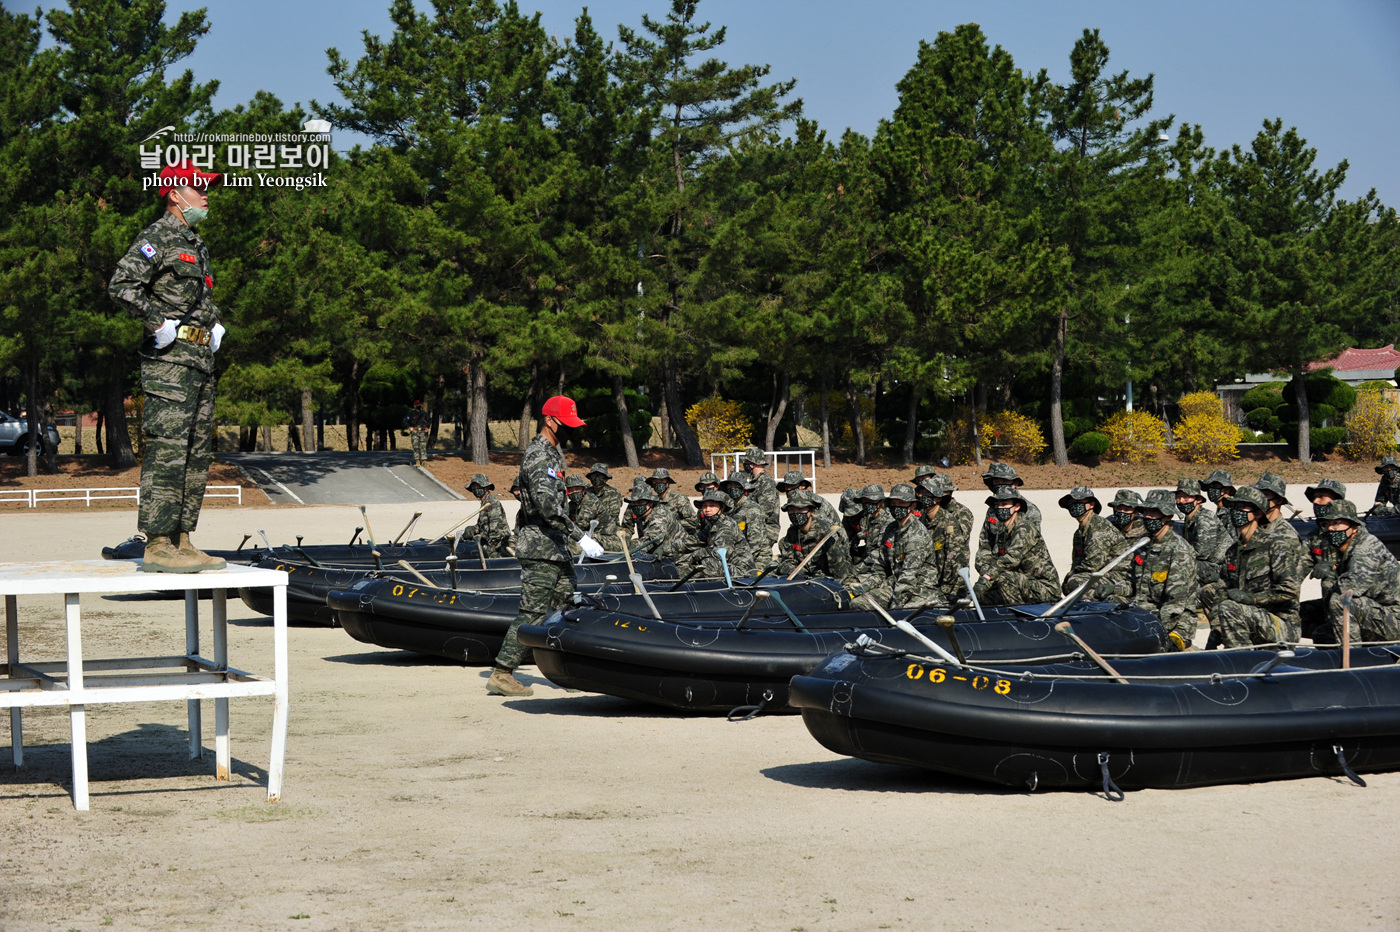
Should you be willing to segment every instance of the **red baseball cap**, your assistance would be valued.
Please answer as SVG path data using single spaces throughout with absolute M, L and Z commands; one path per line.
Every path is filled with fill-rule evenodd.
M 557 395 L 546 400 L 542 408 L 542 416 L 553 416 L 569 427 L 578 427 L 585 426 L 586 422 L 579 418 L 576 404 L 573 399 L 562 395 Z
M 222 177 L 221 173 L 210 173 L 202 172 L 187 160 L 174 165 L 168 165 L 161 170 L 159 177 L 158 193 L 161 197 L 178 187 L 194 187 L 206 190 L 221 183 Z

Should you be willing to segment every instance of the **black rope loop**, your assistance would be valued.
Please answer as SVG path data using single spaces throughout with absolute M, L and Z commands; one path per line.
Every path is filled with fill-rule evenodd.
M 759 702 L 755 705 L 745 705 L 736 707 L 728 713 L 727 720 L 731 722 L 741 722 L 750 720 L 761 714 L 775 698 L 772 690 L 765 689 Z
M 1121 801 L 1125 798 L 1124 793 L 1113 780 L 1109 772 L 1109 754 L 1105 752 L 1099 752 L 1098 761 L 1101 770 L 1102 788 L 1106 799 L 1116 802 Z
M 1353 770 L 1346 759 L 1343 748 L 1340 744 L 1334 744 L 1333 749 L 1339 764 L 1343 772 L 1352 782 L 1361 787 L 1367 787 L 1366 782 L 1358 775 Z

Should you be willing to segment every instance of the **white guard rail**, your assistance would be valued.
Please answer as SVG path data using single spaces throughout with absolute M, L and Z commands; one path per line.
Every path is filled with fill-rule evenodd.
M 41 503 L 63 501 L 81 501 L 89 508 L 93 501 L 116 500 L 132 500 L 139 506 L 140 496 L 139 487 L 111 487 L 107 488 L 61 489 L 0 489 L 0 503 L 23 502 L 30 508 L 35 508 Z M 206 486 L 205 498 L 233 498 L 242 505 L 242 486 L 227 486 Z
M 769 461 L 769 470 L 775 481 L 781 481 L 788 470 L 796 467 L 812 484 L 812 490 L 816 492 L 815 449 L 765 451 L 765 455 Z M 738 470 L 743 451 L 737 451 L 730 453 L 711 453 L 711 470 L 722 479 L 731 472 Z

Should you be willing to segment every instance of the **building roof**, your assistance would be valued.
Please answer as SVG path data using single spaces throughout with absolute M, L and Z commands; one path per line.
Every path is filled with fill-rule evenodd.
M 1400 369 L 1400 351 L 1395 350 L 1394 343 L 1380 348 L 1372 349 L 1348 348 L 1332 359 L 1311 363 L 1308 369 L 1313 370 L 1326 367 L 1332 369 L 1335 377 L 1343 379 L 1347 378 L 1346 373 L 1374 373 L 1379 372 L 1394 373 L 1396 369 Z M 1373 377 L 1390 378 L 1386 375 Z

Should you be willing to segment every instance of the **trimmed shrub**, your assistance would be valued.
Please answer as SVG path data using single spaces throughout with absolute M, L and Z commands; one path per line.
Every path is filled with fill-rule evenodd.
M 1356 386 L 1358 394 L 1365 391 L 1383 391 L 1395 388 L 1390 382 L 1383 380 L 1368 380 Z
M 1307 378 L 1305 382 L 1309 402 L 1314 405 L 1328 405 L 1340 412 L 1347 412 L 1356 403 L 1357 391 L 1346 383 L 1330 375 L 1314 375 Z
M 1119 411 L 1097 427 L 1099 432 L 1108 436 L 1111 442 L 1108 452 L 1110 456 L 1128 462 L 1140 462 L 1150 458 L 1165 445 L 1165 427 L 1160 419 L 1145 411 Z
M 1223 408 L 1221 400 L 1214 392 L 1204 391 L 1198 391 L 1181 396 L 1178 400 L 1179 415 L 1183 419 L 1196 415 L 1209 415 L 1217 417 L 1223 417 Z
M 715 396 L 692 405 L 685 413 L 685 420 L 695 433 L 698 443 L 705 452 L 730 451 L 741 448 L 748 444 L 753 432 L 753 424 L 742 412 L 740 402 L 727 400 Z
M 1344 450 L 1348 457 L 1359 460 L 1375 460 L 1396 450 L 1396 432 L 1400 424 L 1400 407 L 1386 392 L 1369 390 L 1358 393 L 1357 401 L 1347 416 L 1345 425 L 1346 443 Z
M 1262 407 L 1273 409 L 1279 407 L 1285 403 L 1282 393 L 1284 387 L 1287 383 L 1281 381 L 1265 383 L 1245 392 L 1241 398 L 1240 405 L 1241 409 L 1248 411 Z
M 1346 440 L 1346 427 L 1313 427 L 1310 432 L 1310 439 L 1311 447 L 1324 453 L 1331 453 L 1338 445 Z
M 1323 427 L 1325 422 L 1331 420 L 1335 421 L 1339 419 L 1338 417 L 1339 413 L 1335 407 L 1324 403 L 1320 403 L 1310 407 L 1310 423 L 1315 427 Z
M 1281 419 L 1275 415 L 1272 409 L 1265 407 L 1258 407 L 1246 413 L 1246 421 L 1252 429 L 1262 432 L 1276 432 L 1281 426 Z
M 1238 458 L 1239 428 L 1219 414 L 1195 413 L 1181 419 L 1174 428 L 1175 452 L 1181 458 L 1192 463 L 1211 463 Z
M 1092 419 L 1084 417 L 1069 417 L 1062 420 L 1066 442 L 1071 443 L 1073 439 L 1086 432 L 1092 430 L 1094 424 Z
M 1071 452 L 1079 456 L 1087 458 L 1092 457 L 1101 457 L 1108 451 L 1112 442 L 1108 435 L 1094 431 L 1087 431 L 1078 435 L 1070 447 Z

